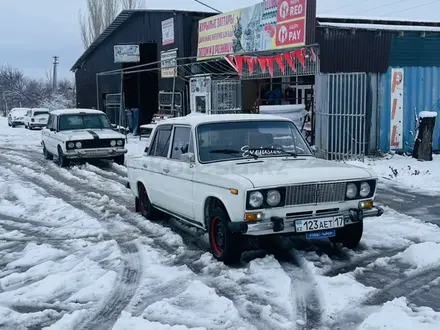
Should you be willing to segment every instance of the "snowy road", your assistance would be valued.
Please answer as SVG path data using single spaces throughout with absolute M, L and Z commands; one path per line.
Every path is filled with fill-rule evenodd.
M 207 251 L 206 236 L 198 237 L 185 227 L 175 223 L 150 222 L 135 213 L 132 195 L 125 187 L 125 167 L 104 163 L 80 165 L 61 170 L 56 164 L 44 160 L 39 142 L 40 132 L 6 128 L 6 121 L 0 120 L 0 329 L 64 329 L 80 330 L 161 329 L 183 330 L 188 329 L 369 329 L 440 329 L 440 321 L 440 211 L 438 190 L 420 195 L 412 181 L 413 190 L 395 180 L 381 180 L 378 200 L 387 207 L 383 217 L 366 220 L 362 246 L 356 251 L 340 250 L 323 241 L 311 245 L 302 241 L 281 240 L 275 243 L 270 255 L 259 252 L 246 255 L 248 262 L 236 267 L 227 267 L 213 259 Z M 131 153 L 139 148 L 130 140 Z M 431 181 L 440 177 L 440 171 L 432 174 Z M 422 181 L 429 182 L 429 177 L 421 176 Z M 436 158 L 438 168 L 440 159 Z

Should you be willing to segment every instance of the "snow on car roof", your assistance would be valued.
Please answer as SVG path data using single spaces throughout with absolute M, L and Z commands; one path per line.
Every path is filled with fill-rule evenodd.
M 91 109 L 82 109 L 75 108 L 71 109 L 60 109 L 52 111 L 51 113 L 56 115 L 71 114 L 78 114 L 82 113 L 91 114 L 103 114 L 103 111 L 99 110 Z
M 211 123 L 223 122 L 238 121 L 262 121 L 269 120 L 286 121 L 290 121 L 290 119 L 283 117 L 274 115 L 258 114 L 208 114 L 210 115 L 199 114 L 195 115 L 191 114 L 186 116 L 170 118 L 161 122 L 157 123 L 157 127 L 158 126 L 173 124 L 178 124 L 189 125 L 194 127 L 200 124 Z

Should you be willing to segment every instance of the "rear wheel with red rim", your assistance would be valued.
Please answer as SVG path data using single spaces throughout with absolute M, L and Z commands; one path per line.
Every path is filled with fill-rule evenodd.
M 160 213 L 151 203 L 144 185 L 140 183 L 139 188 L 139 197 L 136 198 L 136 211 L 141 213 L 144 217 L 150 220 L 158 220 L 158 217 L 160 217 Z
M 214 257 L 220 261 L 222 261 L 226 264 L 239 262 L 242 254 L 241 241 L 241 234 L 236 234 L 231 232 L 228 226 L 230 219 L 222 207 L 217 207 L 211 211 L 209 224 L 209 239 L 211 251 Z

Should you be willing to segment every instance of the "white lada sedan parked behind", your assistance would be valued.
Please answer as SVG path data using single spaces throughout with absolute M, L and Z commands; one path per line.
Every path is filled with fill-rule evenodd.
M 309 239 L 326 238 L 354 249 L 360 241 L 363 233 L 363 220 L 367 217 L 380 216 L 384 211 L 374 205 L 377 177 L 366 169 L 341 163 L 317 159 L 292 121 L 278 116 L 237 114 L 233 115 L 201 115 L 172 118 L 157 124 L 148 151 L 144 155 L 127 159 L 128 185 L 135 196 L 137 210 L 150 220 L 160 219 L 159 212 L 163 212 L 208 232 L 211 250 L 215 258 L 226 263 L 238 261 L 241 255 L 246 235 L 251 237 L 283 234 L 303 236 Z
M 47 125 L 42 131 L 42 140 L 43 152 L 46 159 L 52 159 L 55 154 L 61 167 L 69 166 L 71 160 L 80 159 L 109 159 L 113 160 L 118 164 L 124 164 L 126 151 L 125 146 L 125 136 L 118 132 L 112 129 L 110 122 L 106 114 L 102 111 L 89 109 L 64 109 L 50 112 L 50 114 Z

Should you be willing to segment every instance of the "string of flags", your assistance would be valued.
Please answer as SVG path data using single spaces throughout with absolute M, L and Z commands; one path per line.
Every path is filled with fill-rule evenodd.
M 255 65 L 258 64 L 262 73 L 266 73 L 268 71 L 272 78 L 274 74 L 274 64 L 276 64 L 284 75 L 286 72 L 286 64 L 290 67 L 293 72 L 298 72 L 295 63 L 296 58 L 300 66 L 304 69 L 306 68 L 306 58 L 310 57 L 313 62 L 316 62 L 317 58 L 315 53 L 312 48 L 304 48 L 302 49 L 290 51 L 275 55 L 265 56 L 230 55 L 226 57 L 229 62 L 241 77 L 243 74 L 244 65 L 247 65 L 249 75 L 253 75 L 255 71 Z

